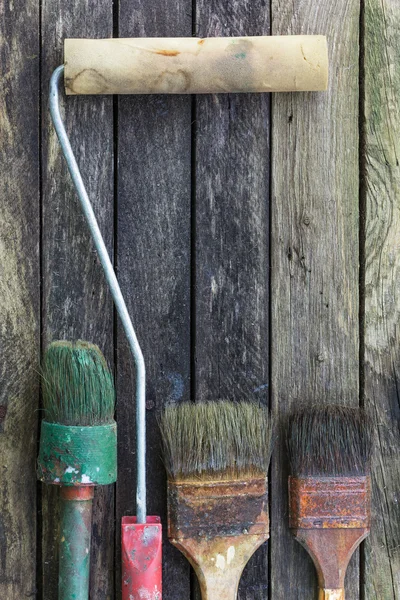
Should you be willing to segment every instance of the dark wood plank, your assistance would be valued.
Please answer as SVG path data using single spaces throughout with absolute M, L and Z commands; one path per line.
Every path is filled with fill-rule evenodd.
M 373 466 L 373 507 L 371 535 L 365 544 L 365 562 L 364 575 L 366 600 L 398 600 L 400 596 L 400 404 L 399 400 L 400 358 L 400 172 L 399 164 L 400 148 L 400 81 L 396 67 L 400 60 L 400 8 L 396 0 L 368 0 L 364 6 L 365 35 L 364 40 L 364 127 L 365 153 L 363 157 L 366 201 L 365 248 L 365 403 L 376 423 L 377 440 Z
M 257 400 L 268 404 L 268 291 L 269 267 L 269 95 L 230 94 L 198 96 L 196 100 L 195 281 L 195 315 L 196 329 L 194 342 L 195 354 L 195 399 Z M 196 36 L 225 36 L 269 34 L 269 9 L 263 1 L 219 3 L 197 0 Z M 253 600 L 268 597 L 268 542 L 251 559 L 242 576 L 239 592 L 240 600 Z
M 66 3 L 58 0 L 43 3 L 42 15 L 43 39 L 43 74 L 42 78 L 43 118 L 43 290 L 44 345 L 55 339 L 86 339 L 98 344 L 112 365 L 113 359 L 113 307 L 96 254 L 49 118 L 47 100 L 49 79 L 54 68 L 62 63 L 62 42 L 65 37 L 108 37 L 112 35 L 112 6 L 107 0 L 88 4 L 76 0 Z M 113 102 L 111 97 L 70 97 L 64 101 L 67 130 L 109 251 L 113 251 Z M 91 597 L 100 600 L 113 599 L 114 579 L 114 486 L 96 489 L 93 524 L 93 540 L 91 558 Z M 50 600 L 57 598 L 58 561 L 57 556 L 58 514 L 57 490 L 43 488 L 43 598 Z
M 316 574 L 311 560 L 304 549 L 292 539 L 288 527 L 287 490 L 288 465 L 282 436 L 285 417 L 299 402 L 358 404 L 359 355 L 358 246 L 358 50 L 359 4 L 356 0 L 287 2 L 279 0 L 272 0 L 272 34 L 327 34 L 330 59 L 329 92 L 322 93 L 274 94 L 272 101 L 272 126 L 271 267 L 271 338 L 272 402 L 275 416 L 281 420 L 280 437 L 273 462 L 272 491 L 271 572 L 272 597 L 288 600 L 316 597 Z M 349 565 L 346 587 L 346 600 L 359 598 L 358 552 Z
M 31 0 L 18 0 L 12 4 L 7 2 L 0 4 L 0 371 L 1 375 L 0 404 L 0 597 L 9 600 L 35 596 L 36 584 L 36 525 L 34 516 L 36 508 L 36 477 L 35 472 L 39 393 L 38 364 L 40 350 L 39 335 L 40 312 L 39 303 L 39 163 L 38 159 L 39 139 L 39 92 L 38 87 L 39 65 L 39 15 L 37 3 Z
M 155 418 L 158 410 L 166 403 L 190 399 L 190 247 L 191 99 L 186 96 L 130 96 L 119 98 L 118 131 L 118 204 L 117 259 L 119 278 L 144 355 L 147 369 L 147 480 L 148 514 L 161 515 L 164 529 L 163 560 L 163 600 L 188 599 L 190 595 L 189 565 L 181 554 L 166 539 L 166 477 L 160 458 L 159 433 Z M 117 486 L 117 527 L 123 515 L 135 513 L 136 468 L 135 463 L 135 405 L 134 368 L 123 330 L 118 327 L 118 418 L 120 439 L 119 462 L 120 477 Z M 176 1 L 172 11 L 169 2 L 120 0 L 119 37 L 152 36 L 191 36 L 191 2 L 187 0 Z M 119 568 L 117 574 L 117 589 L 121 588 Z M 118 535 L 117 550 L 120 544 Z

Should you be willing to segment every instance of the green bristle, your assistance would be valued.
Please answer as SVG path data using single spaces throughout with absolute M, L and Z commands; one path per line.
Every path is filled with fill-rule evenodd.
M 170 480 L 188 480 L 199 479 L 226 480 L 267 475 L 271 452 L 272 440 L 271 422 L 266 408 L 253 403 L 245 402 L 234 403 L 226 401 L 205 403 L 184 403 L 166 408 L 160 418 L 160 427 L 162 435 L 165 466 Z
M 42 365 L 43 385 L 43 397 L 45 421 L 66 425 L 81 426 L 89 426 L 105 424 L 113 421 L 115 406 L 115 393 L 113 379 L 102 352 L 96 345 L 83 341 L 71 342 L 62 340 L 51 343 L 45 352 Z

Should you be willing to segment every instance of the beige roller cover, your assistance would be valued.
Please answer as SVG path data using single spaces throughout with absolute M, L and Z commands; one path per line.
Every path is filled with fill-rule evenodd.
M 197 93 L 318 91 L 327 89 L 328 71 L 328 59 L 326 37 L 319 36 L 272 36 L 216 38 L 143 38 L 95 40 L 91 39 L 65 39 L 65 86 L 67 94 L 110 94 Z

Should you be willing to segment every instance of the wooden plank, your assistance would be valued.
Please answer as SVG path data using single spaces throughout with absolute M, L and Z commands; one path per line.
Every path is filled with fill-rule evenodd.
M 43 56 L 42 71 L 43 123 L 43 291 L 44 345 L 55 339 L 86 339 L 98 344 L 112 365 L 113 359 L 113 307 L 96 254 L 49 118 L 47 99 L 49 79 L 54 68 L 62 63 L 62 42 L 65 37 L 107 37 L 112 35 L 113 18 L 111 4 L 105 0 L 89 4 L 76 0 L 66 3 L 60 0 L 42 3 Z M 109 251 L 113 249 L 113 98 L 95 97 L 77 97 L 64 100 L 67 130 Z M 100 600 L 112 599 L 114 586 L 114 486 L 96 489 L 95 498 L 91 560 L 91 597 Z M 43 598 L 50 600 L 57 598 L 58 559 L 57 554 L 58 516 L 57 490 L 43 487 Z
M 269 261 L 269 96 L 264 94 L 199 95 L 196 100 L 195 193 L 195 276 L 194 303 L 196 329 L 194 342 L 195 354 L 195 400 L 213 399 L 254 400 L 268 403 L 268 297 Z M 264 35 L 269 33 L 269 12 L 262 1 L 210 3 L 206 0 L 197 0 L 196 35 L 201 37 L 227 35 Z M 257 552 L 249 562 L 241 579 L 239 594 L 240 600 L 253 600 L 268 597 L 268 542 Z
M 272 34 L 327 34 L 330 62 L 329 92 L 323 93 L 275 94 L 272 101 L 272 133 L 271 258 L 271 340 L 272 400 L 274 413 L 282 425 L 273 463 L 272 491 L 271 574 L 272 597 L 290 599 L 316 597 L 316 574 L 311 560 L 304 549 L 292 539 L 288 527 L 287 486 L 288 467 L 283 438 L 284 417 L 301 402 L 358 404 L 359 355 L 358 246 L 358 50 L 359 4 L 356 0 L 287 2 L 279 0 L 272 0 Z M 346 587 L 346 600 L 358 599 L 358 552 L 349 565 Z
M 400 172 L 399 164 L 400 148 L 400 80 L 398 69 L 400 58 L 400 8 L 396 0 L 367 0 L 364 6 L 364 120 L 364 186 L 366 206 L 365 245 L 365 403 L 375 421 L 377 432 L 377 442 L 373 465 L 373 507 L 371 535 L 365 545 L 365 600 L 395 600 L 400 598 L 400 500 L 399 493 L 400 471 L 400 410 L 399 397 L 400 361 Z
M 119 278 L 145 358 L 147 371 L 147 490 L 149 515 L 161 515 L 164 535 L 163 554 L 163 600 L 186 599 L 190 597 L 189 565 L 180 552 L 170 545 L 166 537 L 166 476 L 160 457 L 160 440 L 155 414 L 166 403 L 190 399 L 190 248 L 191 98 L 182 96 L 128 96 L 119 98 L 118 129 L 118 200 L 117 259 Z M 122 515 L 135 514 L 136 467 L 135 442 L 136 438 L 134 368 L 123 330 L 119 325 L 117 346 L 118 366 L 118 418 L 120 439 L 119 464 L 120 477 L 117 486 L 117 552 L 120 548 L 119 525 Z M 121 0 L 119 12 L 119 37 L 152 36 L 191 36 L 191 0 L 178 0 L 172 12 L 167 2 L 136 0 L 133 9 L 131 0 Z M 119 567 L 117 573 L 117 590 L 120 586 Z
M 40 310 L 39 305 L 39 163 L 38 158 L 39 136 L 38 124 L 39 110 L 38 80 L 39 68 L 39 15 L 37 3 L 31 0 L 18 0 L 12 4 L 0 3 L 0 70 L 0 341 L 1 354 L 0 423 L 0 597 L 9 600 L 35 596 L 36 585 L 36 525 L 34 516 L 36 507 L 36 484 L 35 466 L 39 394 L 38 375 Z

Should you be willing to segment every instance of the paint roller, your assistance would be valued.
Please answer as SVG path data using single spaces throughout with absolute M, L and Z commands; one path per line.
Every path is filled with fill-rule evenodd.
M 327 89 L 328 75 L 328 55 L 326 37 L 321 35 L 300 35 L 296 36 L 275 36 L 188 38 L 65 39 L 64 63 L 53 72 L 50 85 L 50 111 L 62 149 L 121 321 L 136 365 L 137 469 L 137 517 L 124 517 L 122 522 L 123 600 L 135 598 L 141 589 L 154 598 L 161 599 L 161 526 L 159 517 L 147 517 L 146 502 L 145 442 L 145 367 L 142 353 L 77 164 L 59 111 L 59 87 L 63 78 L 66 95 L 117 94 L 182 94 L 322 91 Z
M 65 64 L 65 89 L 67 94 L 188 94 L 242 92 L 274 92 L 319 91 L 326 90 L 328 77 L 328 58 L 326 37 L 318 35 L 300 35 L 296 36 L 268 36 L 197 38 L 143 38 L 121 39 L 66 39 L 64 48 Z

